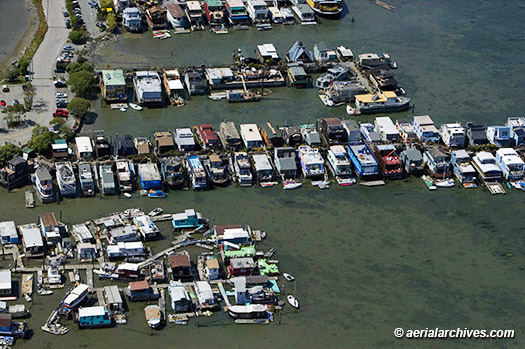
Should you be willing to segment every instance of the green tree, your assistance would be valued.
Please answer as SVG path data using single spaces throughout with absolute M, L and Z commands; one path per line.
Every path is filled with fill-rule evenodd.
M 59 135 L 54 133 L 50 131 L 47 127 L 36 124 L 32 132 L 32 139 L 28 142 L 28 146 L 33 149 L 38 153 L 43 154 L 49 153 L 52 144 L 55 140 L 59 138 Z
M 71 89 L 76 95 L 80 97 L 84 97 L 93 91 L 96 85 L 96 82 L 91 72 L 83 71 L 77 71 L 79 72 L 72 73 L 69 78 L 68 83 L 71 87 Z
M 107 20 L 108 30 L 111 32 L 115 29 L 117 24 L 116 19 L 116 17 L 114 13 L 109 13 L 107 16 Z
M 113 6 L 113 1 L 111 0 L 100 0 L 100 5 L 101 9 L 108 8 L 112 8 Z
M 70 40 L 75 44 L 82 44 L 85 40 L 86 39 L 84 33 L 83 33 L 80 31 L 76 30 L 72 30 L 69 34 L 69 40 Z
M 18 77 L 18 72 L 15 66 L 14 67 L 13 65 L 9 67 L 7 74 L 7 78 L 8 82 L 14 82 Z
M 27 83 L 26 88 L 24 91 L 24 101 L 25 109 L 28 111 L 32 109 L 33 101 L 36 90 L 34 86 L 30 83 Z
M 66 71 L 70 74 L 81 71 L 93 72 L 93 67 L 87 62 L 80 63 L 78 62 L 74 62 L 67 65 Z
M 72 138 L 74 134 L 74 130 L 65 123 L 59 127 L 60 135 L 62 138 L 66 139 L 70 139 Z
M 72 113 L 75 117 L 80 118 L 84 117 L 87 112 L 89 108 L 89 103 L 86 99 L 79 97 L 75 97 L 69 102 L 68 107 L 68 111 Z
M 15 156 L 21 155 L 22 152 L 20 148 L 12 144 L 7 144 L 5 145 L 0 147 L 0 165 L 1 167 L 5 166 L 7 162 Z

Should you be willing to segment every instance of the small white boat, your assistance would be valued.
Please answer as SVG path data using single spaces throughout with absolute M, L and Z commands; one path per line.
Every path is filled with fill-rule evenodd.
M 31 297 L 27 294 L 24 294 L 24 297 L 27 302 L 31 302 L 32 301 Z
M 139 111 L 143 110 L 143 108 L 139 105 L 133 103 L 129 103 L 129 107 L 134 110 Z
M 38 295 L 45 296 L 45 295 L 49 295 L 53 294 L 53 291 L 51 290 L 47 290 L 43 288 L 42 288 L 37 291 Z
M 276 182 L 261 182 L 260 184 L 263 188 L 275 186 L 278 183 Z
M 120 110 L 122 112 L 126 112 L 127 110 L 127 108 L 125 107 L 121 107 Z
M 123 195 L 127 198 L 131 198 L 132 196 L 132 194 L 125 192 L 127 193 L 123 193 Z
M 151 217 L 152 217 L 156 216 L 162 213 L 163 211 L 163 209 L 159 207 L 158 207 L 154 209 L 147 214 Z
M 298 188 L 302 186 L 302 183 L 294 181 L 283 182 L 283 189 L 286 190 L 292 190 Z
M 435 186 L 439 188 L 448 188 L 456 186 L 453 179 L 444 179 L 442 180 L 436 180 L 434 183 Z
M 288 295 L 287 298 L 287 300 L 291 306 L 297 309 L 299 308 L 299 303 L 297 299 L 292 295 Z
M 324 95 L 319 95 L 319 97 L 325 106 L 330 106 L 328 107 L 334 106 L 334 103 L 328 96 Z
M 215 101 L 219 101 L 227 98 L 227 96 L 226 92 L 219 92 L 217 93 L 213 93 L 208 96 L 208 98 Z
M 329 181 L 322 181 L 316 185 L 321 189 L 328 189 L 329 187 Z
M 348 115 L 358 115 L 361 113 L 355 108 L 353 108 L 349 103 L 346 107 L 346 111 Z
M 421 176 L 421 178 L 430 191 L 431 190 L 437 190 L 437 188 L 434 184 L 434 183 L 433 179 L 425 175 Z
M 358 181 L 354 178 L 342 178 L 338 176 L 337 175 L 336 180 L 338 184 L 338 185 L 345 186 L 349 186 L 354 184 Z
M 293 281 L 296 279 L 290 274 L 288 273 L 284 273 L 282 274 L 284 278 L 288 281 Z

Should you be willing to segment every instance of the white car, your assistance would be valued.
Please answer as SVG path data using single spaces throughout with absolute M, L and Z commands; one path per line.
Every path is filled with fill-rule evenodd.
M 56 97 L 57 99 L 66 98 L 68 97 L 67 93 L 56 93 Z

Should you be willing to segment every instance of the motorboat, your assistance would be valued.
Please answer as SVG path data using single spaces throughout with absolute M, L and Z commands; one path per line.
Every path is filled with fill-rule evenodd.
M 158 207 L 154 209 L 147 214 L 151 217 L 157 216 L 163 212 L 163 209 L 159 207 Z
M 63 299 L 62 303 L 66 309 L 73 309 L 79 306 L 87 297 L 89 289 L 89 286 L 86 284 L 80 284 L 73 289 L 72 289 L 70 293 Z
M 59 162 L 55 163 L 56 171 L 57 182 L 62 196 L 75 196 L 77 191 L 76 182 L 76 178 L 72 166 L 70 162 Z
M 450 178 L 448 179 L 441 179 L 435 180 L 434 185 L 439 188 L 447 188 L 454 187 L 455 185 L 454 180 Z
M 249 161 L 248 154 L 244 152 L 236 152 L 234 155 L 234 168 L 236 175 L 236 179 L 239 183 L 240 186 L 252 186 L 253 176 L 251 170 L 251 166 Z
M 284 273 L 282 274 L 284 278 L 288 281 L 293 281 L 296 279 L 290 274 L 288 273 Z
M 297 309 L 299 308 L 299 303 L 297 299 L 292 295 L 288 295 L 287 298 L 288 303 L 293 307 Z
M 160 307 L 157 305 L 149 305 L 144 308 L 145 315 L 148 326 L 149 326 L 154 329 L 158 328 L 160 326 L 162 318 L 161 319 L 161 314 Z
M 143 110 L 143 106 L 142 108 L 141 106 L 134 103 L 128 103 L 130 108 L 137 111 L 141 111 Z
M 342 186 L 348 186 L 356 183 L 357 181 L 352 175 L 351 164 L 346 151 L 343 146 L 339 145 L 330 146 L 330 148 L 327 153 L 327 159 L 329 166 L 330 170 L 334 176 L 338 184 Z
M 52 178 L 48 170 L 42 167 L 37 168 L 37 169 L 32 177 L 38 195 L 43 202 L 49 202 L 54 200 L 55 196 Z
M 148 193 L 148 197 L 153 198 L 165 198 L 167 195 L 168 194 L 161 190 L 150 190 Z
M 437 190 L 437 188 L 434 184 L 434 180 L 430 177 L 426 175 L 421 176 L 421 178 L 430 191 L 431 190 Z
M 285 181 L 287 182 L 283 182 L 283 189 L 286 190 L 292 190 L 298 188 L 302 186 L 302 184 L 301 182 L 291 181 Z
M 312 178 L 323 177 L 325 172 L 324 167 L 324 161 L 318 149 L 312 148 L 308 146 L 300 146 L 298 150 L 298 154 L 300 161 L 303 174 L 305 178 Z

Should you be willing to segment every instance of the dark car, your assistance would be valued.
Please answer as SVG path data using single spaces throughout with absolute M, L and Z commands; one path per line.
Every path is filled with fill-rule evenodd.
M 71 23 L 69 19 L 66 19 L 65 22 L 66 28 L 71 29 Z
M 63 11 L 63 16 L 65 17 L 69 17 L 69 15 L 67 11 Z

